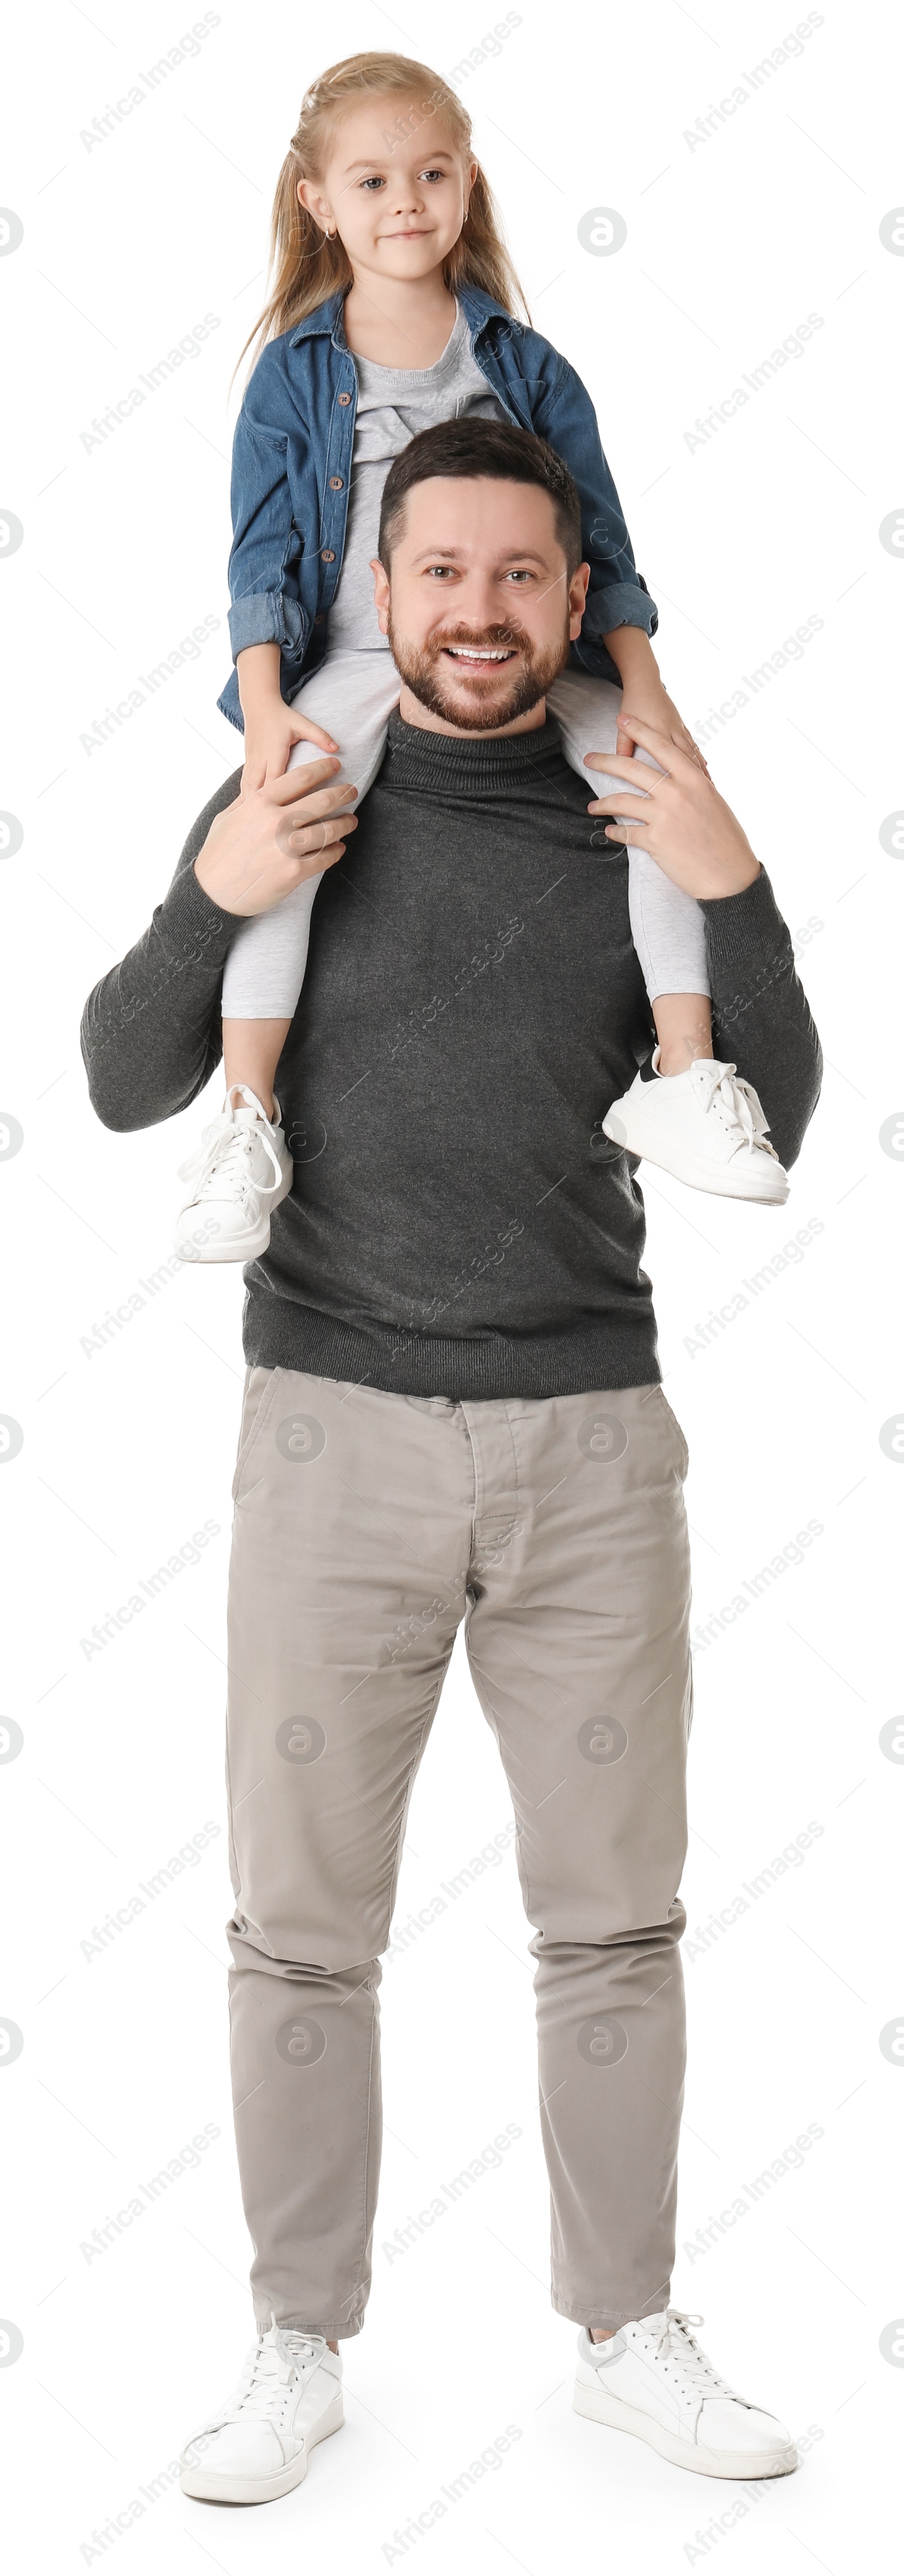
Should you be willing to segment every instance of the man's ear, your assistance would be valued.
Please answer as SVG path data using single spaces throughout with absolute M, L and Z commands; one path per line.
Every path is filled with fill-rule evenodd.
M 579 566 L 571 577 L 568 598 L 570 629 L 571 640 L 575 640 L 580 632 L 585 606 L 591 566 L 585 562 Z
M 388 630 L 390 599 L 390 579 L 379 557 L 370 559 L 370 568 L 374 574 L 375 582 L 374 599 L 381 633 L 386 635 Z

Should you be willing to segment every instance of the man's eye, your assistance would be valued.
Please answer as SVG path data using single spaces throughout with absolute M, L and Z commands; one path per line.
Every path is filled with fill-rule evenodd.
M 454 568 L 450 566 L 440 564 L 428 567 L 429 577 L 440 579 L 452 574 Z
M 526 568 L 514 569 L 505 577 L 509 580 L 521 584 L 529 582 L 532 576 Z

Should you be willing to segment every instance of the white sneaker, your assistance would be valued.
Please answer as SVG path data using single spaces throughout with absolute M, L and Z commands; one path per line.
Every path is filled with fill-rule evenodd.
M 331 2352 L 323 2336 L 274 2327 L 260 2333 L 256 2345 L 247 2355 L 242 2376 L 232 2396 L 190 2440 L 180 2458 L 181 2491 L 195 2499 L 231 2503 L 257 2503 L 276 2499 L 303 2482 L 312 2448 L 344 2425 L 341 2357 Z
M 191 1184 L 191 1193 L 180 1210 L 173 1232 L 174 1248 L 185 1262 L 245 1261 L 256 1257 L 269 1247 L 271 1214 L 292 1188 L 294 1165 L 281 1127 L 279 1101 L 274 1102 L 274 1121 L 268 1120 L 257 1097 L 247 1086 L 241 1086 L 241 1100 L 233 1108 L 228 1094 L 222 1114 L 204 1130 L 200 1148 L 179 1167 L 179 1178 Z
M 790 2433 L 780 2421 L 741 2398 L 716 2373 L 689 2330 L 703 2319 L 668 2307 L 664 2312 L 624 2325 L 611 2339 L 595 2345 L 585 2330 L 580 2333 L 573 2406 L 580 2413 L 639 2437 L 672 2463 L 709 2476 L 750 2479 L 788 2474 L 799 2465 Z
M 629 1091 L 613 1104 L 602 1123 L 605 1135 L 624 1149 L 662 1167 L 687 1184 L 715 1194 L 782 1205 L 789 1196 L 788 1178 L 768 1138 L 768 1124 L 754 1088 L 738 1076 L 735 1065 L 701 1058 L 682 1074 L 644 1081 L 639 1073 Z M 658 1074 L 659 1047 L 652 1056 L 653 1071 Z

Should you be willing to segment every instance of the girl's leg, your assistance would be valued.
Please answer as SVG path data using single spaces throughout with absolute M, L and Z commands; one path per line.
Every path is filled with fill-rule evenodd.
M 224 973 L 222 1003 L 225 1078 L 228 1093 L 245 1083 L 256 1095 L 268 1116 L 273 1112 L 273 1076 L 296 1009 L 306 969 L 312 907 L 323 876 L 310 877 L 268 913 L 249 918 L 233 944 Z M 371 785 L 382 760 L 389 714 L 399 698 L 400 682 L 388 650 L 333 654 L 303 686 L 292 703 L 335 734 L 342 763 L 337 780 L 356 785 L 360 799 Z M 323 757 L 317 746 L 304 740 L 293 747 L 288 766 Z
M 629 850 L 629 909 L 633 942 L 641 965 L 660 1044 L 660 1070 L 665 1074 L 684 1072 L 692 1061 L 712 1055 L 711 1016 L 703 914 L 695 900 L 673 884 L 647 851 Z M 587 751 L 615 751 L 621 693 L 615 685 L 569 669 L 558 677 L 548 695 L 548 705 L 559 722 L 569 763 L 597 799 L 606 797 L 606 775 L 588 772 L 583 764 Z M 633 755 L 639 762 L 656 766 L 640 748 Z

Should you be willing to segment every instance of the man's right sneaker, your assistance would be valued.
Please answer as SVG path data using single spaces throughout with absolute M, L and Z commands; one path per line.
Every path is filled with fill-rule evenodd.
M 226 2402 L 190 2440 L 181 2456 L 180 2488 L 186 2495 L 200 2500 L 239 2504 L 265 2502 L 281 2497 L 304 2481 L 312 2448 L 344 2425 L 341 2357 L 330 2350 L 324 2337 L 272 2326 L 259 2334 L 256 2346 L 248 2353 L 238 2386 Z
M 179 1169 L 181 1179 L 190 1184 L 190 1193 L 179 1212 L 172 1236 L 176 1251 L 185 1262 L 249 1261 L 259 1256 L 269 1246 L 271 1213 L 291 1189 L 295 1167 L 281 1125 L 279 1103 L 274 1101 L 274 1118 L 269 1121 L 258 1098 L 248 1086 L 233 1086 L 242 1093 L 235 1106 L 228 1093 L 222 1113 L 203 1132 L 201 1146 Z

